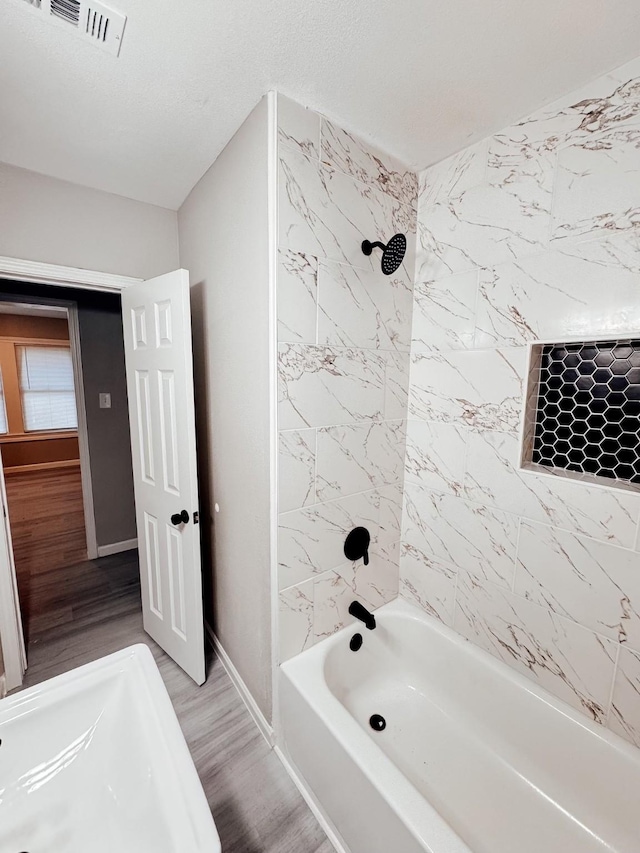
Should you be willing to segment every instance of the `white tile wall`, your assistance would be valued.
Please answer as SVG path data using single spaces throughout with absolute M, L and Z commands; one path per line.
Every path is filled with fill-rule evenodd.
M 280 657 L 284 661 L 353 620 L 346 610 L 355 597 L 374 609 L 398 595 L 399 549 L 412 309 L 417 187 L 417 176 L 391 158 L 288 99 L 278 95 L 280 177 L 279 182 L 279 257 L 277 287 L 279 355 L 279 521 Z M 400 230 L 408 236 L 408 250 L 403 266 L 389 278 L 380 271 L 380 252 L 368 257 L 361 252 L 362 239 L 385 241 Z M 362 525 L 372 534 L 369 564 L 345 562 L 344 539 L 351 528 Z
M 638 537 L 640 495 L 518 470 L 526 343 L 536 339 L 592 338 L 640 328 L 640 59 L 420 174 L 403 519 L 399 592 L 471 640 L 592 717 L 640 746 L 640 557 Z

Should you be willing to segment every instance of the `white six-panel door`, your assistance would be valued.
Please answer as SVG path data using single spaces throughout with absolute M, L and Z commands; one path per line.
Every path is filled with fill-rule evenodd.
M 130 420 L 144 628 L 159 645 L 200 685 L 205 678 L 203 615 L 198 500 L 190 305 L 188 271 L 179 270 L 126 288 L 122 294 L 122 302 L 127 380 Z M 183 513 L 184 521 L 177 518 Z

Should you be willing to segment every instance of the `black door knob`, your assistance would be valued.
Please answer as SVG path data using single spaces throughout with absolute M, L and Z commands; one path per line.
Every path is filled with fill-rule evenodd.
M 174 525 L 178 525 L 181 523 L 188 523 L 189 519 L 189 514 L 186 510 L 182 510 L 181 513 L 176 513 L 171 516 L 171 523 Z

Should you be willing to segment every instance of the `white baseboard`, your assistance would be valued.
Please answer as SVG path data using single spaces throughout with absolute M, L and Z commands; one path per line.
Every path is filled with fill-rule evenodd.
M 271 749 L 274 745 L 274 731 L 255 701 L 251 693 L 209 624 L 205 621 L 205 629 L 222 664 L 258 727 Z
M 338 834 L 324 813 L 316 798 L 296 769 L 290 762 L 280 747 L 276 745 L 274 751 L 303 798 L 322 829 L 333 846 L 338 853 L 350 853 L 350 851 Z
M 270 748 L 272 748 L 321 827 L 338 853 L 351 853 L 348 849 L 323 812 L 315 797 L 297 771 L 291 764 L 279 746 L 275 745 L 275 733 L 255 701 L 248 688 L 215 634 L 212 627 L 205 621 L 205 630 L 218 657 Z
M 97 548 L 98 557 L 103 557 L 112 555 L 130 550 L 136 549 L 138 546 L 138 541 L 136 537 L 132 539 L 126 540 L 105 545 L 99 545 Z

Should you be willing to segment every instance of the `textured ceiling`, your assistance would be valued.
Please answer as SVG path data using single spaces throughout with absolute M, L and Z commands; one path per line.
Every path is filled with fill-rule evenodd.
M 340 122 L 415 167 L 427 166 L 640 53 L 640 4 L 635 0 L 318 0 L 232 0 L 109 0 L 129 17 L 119 60 L 40 19 L 23 0 L 0 0 L 0 160 L 45 174 L 171 208 L 177 208 L 263 94 L 274 87 Z

